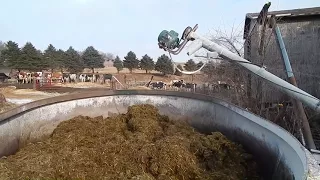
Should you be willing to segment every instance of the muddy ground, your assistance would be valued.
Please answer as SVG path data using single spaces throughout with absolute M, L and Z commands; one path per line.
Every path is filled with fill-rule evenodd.
M 44 88 L 39 90 L 41 91 L 51 93 L 68 93 L 81 92 L 85 92 L 95 90 L 104 89 L 108 89 L 110 88 L 94 87 L 86 88 L 74 87 L 70 87 L 56 86 L 52 86 L 49 88 Z M 10 86 L 15 86 L 17 90 L 18 89 L 33 89 L 33 85 L 31 84 L 0 84 L 0 88 L 2 88 Z

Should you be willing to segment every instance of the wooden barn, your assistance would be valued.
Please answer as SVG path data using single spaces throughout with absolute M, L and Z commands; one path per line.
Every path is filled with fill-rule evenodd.
M 277 24 L 280 29 L 292 67 L 295 76 L 299 87 L 309 93 L 319 98 L 320 98 L 320 7 L 313 8 L 299 9 L 268 12 L 268 14 L 265 26 L 261 23 L 257 23 L 257 18 L 260 13 L 250 13 L 246 14 L 244 35 L 245 43 L 244 50 L 245 58 L 257 65 L 265 66 L 267 70 L 284 79 L 286 78 L 281 52 L 276 40 L 276 36 L 270 26 L 270 16 L 275 15 Z M 288 100 L 285 95 L 271 85 L 262 81 L 254 75 L 249 74 L 248 77 L 248 95 L 261 102 L 276 103 L 284 100 Z

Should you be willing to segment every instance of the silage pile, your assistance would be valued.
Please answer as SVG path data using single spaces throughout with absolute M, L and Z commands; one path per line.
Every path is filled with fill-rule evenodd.
M 53 133 L 51 137 L 41 142 L 29 144 L 14 155 L 0 160 L 0 179 L 88 179 L 92 180 L 107 179 L 131 179 L 150 180 L 157 179 L 161 180 L 194 179 L 233 180 L 258 179 L 256 165 L 251 156 L 243 151 L 241 146 L 228 140 L 225 136 L 218 132 L 208 135 L 200 134 L 188 125 L 184 123 L 172 121 L 166 116 L 161 116 L 153 105 L 136 105 L 129 107 L 127 113 L 109 118 L 98 117 L 92 118 L 80 116 L 60 123 Z

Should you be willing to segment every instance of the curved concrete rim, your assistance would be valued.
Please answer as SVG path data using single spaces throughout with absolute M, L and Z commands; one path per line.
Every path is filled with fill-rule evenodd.
M 234 110 L 241 110 L 235 112 L 241 115 L 241 112 L 246 111 L 244 112 L 250 114 L 253 116 L 257 116 L 242 108 L 229 103 L 217 98 L 201 94 L 197 94 L 188 92 L 166 91 L 161 91 L 139 90 L 119 90 L 115 91 L 109 90 L 104 91 L 102 90 L 95 90 L 97 91 L 79 93 L 69 94 L 36 101 L 21 105 L 9 111 L 0 114 L 0 124 L 12 120 L 16 117 L 29 111 L 42 107 L 58 103 L 82 99 L 101 97 L 111 96 L 132 95 L 155 96 L 167 96 L 184 98 L 217 103 L 218 101 L 220 105 L 224 106 L 229 109 Z M 305 149 L 297 139 L 291 134 L 279 126 L 267 120 L 264 120 L 271 124 L 278 127 L 284 133 L 288 136 L 292 137 L 292 141 L 300 149 Z M 257 123 L 261 126 L 264 124 Z M 307 172 L 308 172 L 308 168 L 306 167 Z M 270 127 L 264 127 L 268 129 Z M 280 136 L 280 138 L 284 138 Z
M 10 110 L 0 114 L 0 122 L 2 122 L 13 117 L 30 110 L 44 106 L 62 102 L 70 101 L 80 99 L 109 96 L 120 95 L 152 95 L 180 97 L 194 99 L 204 101 L 215 102 L 219 101 L 224 103 L 226 107 L 229 103 L 225 101 L 218 98 L 206 95 L 194 93 L 187 92 L 169 91 L 165 91 L 135 90 L 109 90 L 105 91 L 97 90 L 99 91 L 86 92 L 78 93 L 63 95 L 35 101 L 21 105 Z M 272 122 L 265 119 L 268 122 L 277 126 L 294 138 L 298 143 L 302 145 L 294 136 L 281 127 Z M 232 104 L 232 106 L 248 112 L 248 113 L 256 115 L 240 107 Z

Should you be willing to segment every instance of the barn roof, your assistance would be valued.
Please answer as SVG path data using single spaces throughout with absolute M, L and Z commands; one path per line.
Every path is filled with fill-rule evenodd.
M 290 10 L 272 11 L 268 12 L 268 16 L 274 15 L 277 17 L 281 17 L 288 18 L 292 19 L 300 17 L 313 16 L 319 16 L 320 18 L 320 7 L 312 7 L 312 8 L 294 9 Z M 251 20 L 255 19 L 258 17 L 259 13 L 247 13 L 245 18 L 244 33 L 244 39 L 246 38 L 246 34 L 248 34 L 250 27 Z
M 8 79 L 9 76 L 7 74 L 0 72 L 0 77 L 7 77 Z

